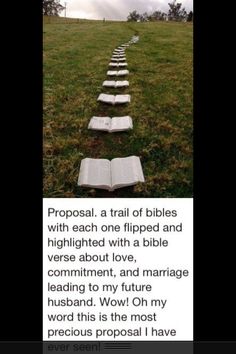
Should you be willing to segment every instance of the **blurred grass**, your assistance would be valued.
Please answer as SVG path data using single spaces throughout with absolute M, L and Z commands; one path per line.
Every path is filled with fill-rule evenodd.
M 192 197 L 192 135 L 193 129 L 192 106 L 192 46 L 193 32 L 192 24 L 164 22 L 150 23 L 138 23 L 90 21 L 73 19 L 54 18 L 45 18 L 44 23 L 44 191 L 44 197 Z M 140 156 L 146 181 L 146 183 L 118 190 L 112 193 L 100 190 L 84 189 L 77 186 L 80 162 L 84 157 L 111 159 L 117 157 L 124 157 L 132 155 Z M 128 65 L 130 87 L 125 89 L 102 89 L 102 82 L 107 79 L 106 74 L 112 51 L 118 45 L 128 41 L 136 31 L 140 36 L 139 43 L 128 48 L 126 52 Z M 87 130 L 88 122 L 93 115 L 104 115 L 109 116 L 130 115 L 133 119 L 134 131 L 112 134 Z M 129 106 L 110 107 L 97 102 L 97 97 L 102 93 L 131 93 L 131 102 Z

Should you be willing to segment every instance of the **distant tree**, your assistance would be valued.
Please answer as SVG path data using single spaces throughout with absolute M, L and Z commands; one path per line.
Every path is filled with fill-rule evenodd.
M 166 13 L 160 11 L 156 11 L 152 13 L 149 17 L 150 21 L 154 21 L 165 20 L 166 16 L 167 16 Z
M 64 7 L 60 4 L 59 0 L 43 0 L 43 15 L 48 16 L 59 16 L 59 13 L 65 9 L 65 7 Z
M 140 14 L 137 14 L 139 13 L 135 10 L 132 12 L 130 12 L 127 18 L 128 21 L 134 21 L 138 22 L 136 21 L 140 20 Z
M 141 20 L 139 21 L 145 22 L 149 20 L 149 16 L 146 11 L 145 13 L 141 14 L 139 19 Z
M 185 19 L 186 19 L 187 15 L 185 8 L 180 8 L 182 7 L 182 3 L 176 3 L 176 0 L 172 0 L 174 1 L 172 3 L 168 3 L 169 7 L 169 9 L 168 16 L 169 20 L 177 21 L 181 21 Z
M 188 13 L 187 20 L 189 22 L 193 21 L 193 11 L 191 11 Z

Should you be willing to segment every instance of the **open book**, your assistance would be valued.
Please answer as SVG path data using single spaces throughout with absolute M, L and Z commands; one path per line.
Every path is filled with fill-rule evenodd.
M 116 62 L 121 62 L 126 61 L 126 57 L 121 58 L 117 57 L 119 58 L 113 57 L 112 56 L 111 61 Z
M 113 52 L 113 54 L 125 54 L 125 50 L 121 49 L 115 49 Z
M 110 62 L 109 65 L 109 67 L 127 67 L 128 65 L 126 62 L 122 63 L 114 63 Z
M 104 81 L 103 84 L 104 87 L 111 87 L 118 88 L 127 87 L 129 86 L 129 82 L 126 80 L 122 81 Z
M 80 186 L 94 188 L 104 189 L 112 191 L 118 188 L 135 185 L 139 182 L 145 182 L 141 164 L 139 157 L 135 156 L 123 158 L 116 158 L 111 161 L 104 159 L 95 159 L 87 158 L 83 159 L 81 163 L 78 184 Z
M 133 36 L 131 40 L 130 39 L 130 43 L 134 44 L 138 42 L 139 40 L 139 36 Z
M 114 71 L 110 70 L 112 71 L 108 71 L 107 74 L 109 76 L 124 76 L 129 74 L 129 71 L 128 70 L 124 70 Z
M 113 54 L 112 57 L 115 58 L 125 58 L 125 54 Z
M 129 95 L 114 95 L 104 94 L 100 94 L 97 100 L 101 102 L 114 105 L 118 104 L 122 104 L 129 103 L 131 100 L 131 96 Z
M 122 131 L 129 130 L 133 128 L 132 118 L 130 116 L 116 117 L 111 118 L 109 117 L 99 117 L 95 116 L 91 118 L 91 119 L 88 126 L 88 129 L 95 130 L 100 130 L 109 132 L 109 133 Z

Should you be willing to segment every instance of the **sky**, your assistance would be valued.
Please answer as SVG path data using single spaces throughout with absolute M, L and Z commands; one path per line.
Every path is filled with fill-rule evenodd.
M 60 1 L 63 6 L 66 2 L 67 6 L 66 17 L 75 18 L 97 19 L 101 19 L 105 18 L 108 20 L 126 20 L 129 12 L 136 10 L 140 13 L 145 13 L 143 12 L 151 13 L 156 10 L 160 10 L 167 13 L 169 8 L 168 3 L 173 1 L 171 0 L 64 0 L 66 1 L 61 0 Z M 183 6 L 188 12 L 193 9 L 193 0 L 179 0 L 176 2 L 181 2 Z M 61 16 L 65 16 L 64 10 L 61 14 Z

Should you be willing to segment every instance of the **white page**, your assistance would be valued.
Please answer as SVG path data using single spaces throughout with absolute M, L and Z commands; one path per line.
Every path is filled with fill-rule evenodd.
M 118 71 L 110 70 L 108 72 L 107 70 L 107 75 L 110 76 L 117 76 L 118 75 Z
M 131 157 L 113 159 L 111 162 L 111 181 L 112 189 L 120 188 L 121 187 L 133 185 L 139 182 L 145 182 L 144 177 L 143 175 L 141 163 L 139 157 L 135 156 L 131 156 Z
M 120 104 L 129 103 L 131 99 L 130 95 L 116 95 L 115 98 L 115 104 Z
M 116 81 L 109 81 L 107 80 L 103 82 L 103 86 L 106 87 L 115 87 L 116 85 Z
M 121 70 L 117 72 L 117 76 L 124 76 L 129 74 L 129 71 L 127 70 Z
M 129 86 L 129 82 L 126 80 L 122 80 L 124 81 L 116 81 L 116 86 L 114 86 L 118 88 L 121 87 L 128 87 Z
M 111 121 L 110 133 L 111 132 L 122 131 L 131 129 L 133 128 L 132 119 L 130 116 L 125 116 L 121 117 L 113 117 Z
M 118 71 L 109 70 L 107 73 L 108 76 L 117 76 Z
M 98 159 L 84 158 L 81 163 L 79 177 L 78 181 L 78 185 L 86 187 L 91 187 L 105 189 L 110 189 L 111 183 L 111 168 L 110 170 L 111 165 L 109 160 L 103 159 Z
M 111 126 L 111 118 L 109 117 L 99 117 L 96 116 L 92 117 L 89 123 L 88 128 L 89 129 L 96 130 L 100 130 L 109 131 Z
M 115 97 L 114 95 L 104 94 L 100 94 L 98 98 L 98 101 L 105 102 L 103 103 L 115 104 Z

